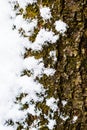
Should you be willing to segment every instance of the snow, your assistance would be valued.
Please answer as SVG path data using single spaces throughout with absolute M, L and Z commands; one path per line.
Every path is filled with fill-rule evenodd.
M 14 20 L 14 27 L 15 25 L 17 30 L 22 29 L 27 36 L 32 36 L 30 35 L 34 32 L 34 28 L 38 27 L 37 26 L 37 19 L 29 20 L 24 21 L 26 20 L 24 20 L 22 15 L 18 15 Z
M 56 51 L 54 50 L 55 51 L 50 51 L 49 56 L 53 59 L 54 63 L 57 61 Z
M 66 31 L 68 27 L 68 25 L 61 20 L 57 20 L 56 22 L 55 20 L 54 26 L 55 24 L 55 29 L 62 34 L 64 34 Z
M 22 54 L 23 52 L 24 54 L 24 49 L 21 43 L 25 43 L 27 41 L 18 35 L 17 31 L 14 31 L 11 29 L 13 24 L 14 24 L 14 19 L 10 19 L 10 15 L 12 11 L 9 4 L 8 5 L 8 1 L 1 0 L 0 3 L 0 129 L 3 130 L 14 130 L 17 128 L 10 127 L 6 127 L 4 124 L 6 119 L 13 118 L 14 121 L 23 119 L 26 115 L 26 113 L 24 110 L 23 112 L 19 110 L 19 106 L 14 104 L 15 97 L 21 92 L 31 92 L 32 96 L 36 101 L 35 92 L 38 91 L 42 91 L 42 86 L 37 83 L 34 82 L 33 78 L 30 78 L 26 76 L 24 77 L 20 77 L 22 70 L 23 72 L 24 66 L 24 60 Z M 31 31 L 33 28 L 34 25 L 35 27 L 35 20 L 33 25 L 30 24 L 29 27 L 31 26 Z M 19 25 L 19 21 L 16 21 L 16 25 L 20 26 Z M 31 111 L 33 107 L 34 106 L 32 106 Z M 36 89 L 36 90 L 33 89 L 37 88 Z M 30 85 L 30 90 L 29 88 Z M 33 114 L 33 111 L 32 112 Z
M 28 96 L 25 97 L 24 100 L 22 98 L 22 102 L 29 102 L 31 100 L 38 101 L 42 99 L 38 99 L 37 95 L 36 97 L 36 92 L 41 93 L 41 92 L 44 93 L 44 89 L 43 89 L 42 85 L 37 82 L 34 81 L 32 77 L 25 76 L 21 76 L 23 77 L 18 78 L 18 83 L 21 87 L 20 86 L 20 91 L 24 93 L 28 93 Z
M 66 121 L 69 117 L 70 116 L 65 116 L 61 114 L 60 117 L 63 121 Z
M 20 105 L 14 104 L 15 98 L 17 95 L 23 92 L 28 93 L 29 95 L 26 99 L 25 97 L 25 102 L 32 100 L 37 101 L 41 100 L 42 99 L 38 99 L 36 95 L 36 92 L 44 92 L 43 87 L 43 86 L 33 80 L 38 75 L 45 73 L 49 75 L 53 73 L 53 70 L 49 68 L 49 69 L 44 67 L 44 65 L 42 61 L 42 59 L 38 60 L 37 60 L 33 57 L 31 57 L 27 59 L 24 60 L 22 56 L 22 53 L 24 53 L 24 47 L 29 46 L 27 45 L 27 41 L 28 40 L 24 39 L 18 35 L 17 31 L 13 31 L 11 28 L 13 24 L 16 25 L 17 29 L 18 29 L 22 26 L 27 32 L 29 27 L 30 30 L 28 31 L 32 31 L 37 24 L 37 21 L 34 20 L 29 24 L 23 21 L 23 19 L 19 16 L 13 19 L 10 19 L 10 12 L 12 15 L 11 11 L 12 11 L 8 2 L 4 1 L 1 0 L 0 3 L 1 8 L 0 9 L 0 42 L 1 40 L 0 45 L 0 126 L 1 130 L 5 130 L 9 129 L 13 130 L 16 128 L 10 127 L 6 127 L 4 124 L 6 119 L 12 118 L 15 121 L 24 119 L 28 111 L 34 115 L 35 113 L 35 107 L 36 106 L 32 105 L 29 107 L 31 108 L 26 111 L 19 111 Z M 47 41 L 51 42 L 49 41 L 55 42 L 55 41 L 57 38 L 57 36 L 54 36 L 54 33 L 43 30 L 48 33 L 47 34 L 46 40 L 40 33 L 42 30 L 39 32 L 39 36 L 37 36 L 36 41 L 37 42 L 38 42 L 42 36 L 42 38 L 41 41 L 44 40 L 44 42 Z M 33 70 L 34 74 L 30 77 L 24 76 L 20 77 L 21 73 L 25 68 L 28 69 Z M 50 34 L 53 37 L 51 38 L 50 39 Z M 39 68 L 41 70 L 38 72 Z M 49 74 L 48 72 L 49 70 Z
M 41 84 L 34 80 L 37 76 L 40 77 L 44 74 L 48 76 L 53 75 L 56 71 L 52 68 L 45 68 L 44 65 L 43 60 L 42 58 L 38 60 L 36 59 L 32 56 L 25 59 L 24 60 L 23 55 L 25 52 L 25 48 L 30 49 L 37 51 L 37 50 L 41 50 L 44 45 L 53 44 L 59 39 L 59 35 L 55 35 L 55 33 L 50 30 L 43 28 L 40 29 L 33 44 L 28 39 L 21 36 L 18 32 L 18 31 L 21 27 L 26 35 L 31 36 L 34 31 L 34 28 L 38 27 L 37 26 L 37 19 L 30 20 L 30 19 L 26 21 L 23 20 L 23 16 L 17 15 L 19 16 L 16 16 L 11 7 L 8 0 L 7 1 L 3 0 L 0 0 L 0 130 L 16 130 L 17 125 L 15 123 L 14 127 L 10 127 L 5 125 L 5 121 L 9 119 L 13 119 L 14 123 L 18 121 L 23 122 L 23 121 L 26 117 L 27 113 L 31 113 L 33 115 L 39 115 L 41 111 L 37 110 L 35 110 L 35 104 L 31 104 L 31 101 L 38 102 L 38 101 L 42 102 L 44 97 L 40 98 L 39 97 L 38 98 L 36 93 L 45 93 L 45 91 L 42 84 Z M 37 0 L 12 0 L 11 3 L 18 2 L 20 6 L 20 8 L 24 8 L 28 4 L 32 4 L 37 2 Z M 51 13 L 49 8 L 48 7 L 44 7 L 40 9 L 41 15 L 44 20 L 50 19 L 51 17 Z M 51 109 L 55 111 L 57 108 L 57 100 L 52 97 L 52 98 L 46 100 L 46 104 L 51 107 Z M 20 103 L 19 104 L 15 104 L 15 98 L 21 94 L 22 93 L 27 93 L 28 95 L 22 99 Z M 57 24 L 56 27 L 57 31 L 64 32 L 66 31 L 66 28 L 65 23 L 59 23 L 62 27 L 58 29 Z M 20 111 L 21 104 L 25 104 L 23 103 L 29 103 L 29 108 L 25 111 L 26 110 Z M 29 77 L 25 75 L 21 77 L 23 70 L 28 70 L 31 72 L 31 76 Z M 50 120 L 48 125 L 50 129 L 54 126 L 55 122 L 56 121 Z M 55 52 L 51 52 L 49 56 L 55 57 Z M 13 30 L 12 29 L 13 25 L 15 25 L 17 29 Z M 32 125 L 32 130 L 34 129 Z
M 46 7 L 42 7 L 42 5 L 40 9 L 40 14 L 43 19 L 43 20 L 47 20 L 51 18 L 52 17 L 51 14 L 50 8 L 45 6 Z
M 59 38 L 59 35 L 55 35 L 55 33 L 51 31 L 47 30 L 49 29 L 41 28 L 37 35 L 37 36 L 34 43 L 33 42 L 32 49 L 35 50 L 41 50 L 43 46 L 43 45 L 47 45 L 48 43 L 52 44 L 56 42 Z
M 12 24 L 10 20 L 10 15 L 9 15 L 11 11 L 10 7 L 7 1 L 1 0 L 0 3 L 0 124 L 1 130 L 4 130 L 5 128 L 1 126 L 3 125 L 3 121 L 5 117 L 8 113 L 10 110 L 15 93 L 17 93 L 17 91 L 15 87 L 16 86 L 16 82 L 17 76 L 22 69 L 22 59 L 20 51 L 21 48 L 19 47 L 18 42 L 20 42 L 20 39 L 15 32 L 12 32 L 11 28 Z
M 50 130 L 53 130 L 54 126 L 55 124 L 56 126 L 56 121 L 52 119 L 50 119 L 48 125 L 47 125 Z
M 27 7 L 28 4 L 32 4 L 37 2 L 37 0 L 13 0 L 10 2 L 16 2 L 21 6 L 19 7 L 24 9 L 26 5 Z
M 63 105 L 64 107 L 67 103 L 68 102 L 64 100 L 61 101 Z
M 44 66 L 43 59 L 42 58 L 38 60 L 35 59 L 33 55 L 32 57 L 29 57 L 24 60 L 24 66 L 25 70 L 27 67 L 28 71 L 29 69 L 32 74 L 33 74 L 34 78 L 33 76 L 34 80 L 37 76 L 40 77 L 44 74 L 48 75 L 46 76 L 53 75 L 55 72 L 55 70 L 51 68 L 45 68 Z
M 73 119 L 73 123 L 75 123 L 78 118 L 78 116 L 74 116 Z
M 26 58 L 24 61 L 25 70 L 27 67 L 29 71 L 30 69 L 31 73 L 33 73 L 35 79 L 35 77 L 42 74 L 42 69 L 44 65 L 42 62 L 42 59 L 37 60 L 32 56 L 33 57 Z
M 46 105 L 50 107 L 53 111 L 56 111 L 58 108 L 57 104 L 58 100 L 57 98 L 57 101 L 54 97 L 50 97 L 52 98 L 46 99 Z

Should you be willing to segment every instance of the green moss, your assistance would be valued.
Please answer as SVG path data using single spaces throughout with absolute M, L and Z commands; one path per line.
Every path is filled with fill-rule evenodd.
M 49 128 L 45 126 L 41 126 L 43 127 L 39 128 L 39 130 L 49 130 Z
M 21 94 L 17 96 L 14 102 L 16 104 L 20 103 L 18 104 L 22 105 L 21 100 L 27 96 L 27 93 L 19 93 Z
M 33 43 L 34 42 L 39 31 L 37 27 L 36 29 L 35 27 L 34 32 L 29 38 L 29 40 Z
M 46 0 L 41 0 L 43 1 L 39 0 L 38 1 L 37 3 L 40 5 L 41 3 L 42 6 L 46 6 L 50 7 L 53 3 L 55 1 L 51 0 L 52 1 Z
M 39 110 L 42 110 L 42 114 L 43 113 L 46 115 L 48 115 L 48 113 L 50 109 L 45 103 L 46 102 L 40 103 L 42 102 L 38 102 L 36 105 Z
M 27 75 L 29 78 L 32 74 L 30 70 L 24 70 L 21 75 L 22 76 Z
M 23 104 L 21 104 L 21 106 L 20 110 L 25 110 L 29 108 L 29 104 L 27 103 Z
M 22 124 L 21 126 L 20 124 L 17 128 L 17 130 L 22 130 L 23 128 Z
M 41 128 L 45 128 L 43 127 L 45 126 L 48 124 L 48 120 L 43 117 L 41 117 L 40 119 L 39 126 L 40 124 Z
M 23 17 L 26 19 L 30 18 L 29 19 L 31 18 L 32 19 L 36 18 L 39 14 L 39 9 L 37 5 L 35 4 L 33 5 L 28 5 L 26 8 L 25 14 L 23 14 Z

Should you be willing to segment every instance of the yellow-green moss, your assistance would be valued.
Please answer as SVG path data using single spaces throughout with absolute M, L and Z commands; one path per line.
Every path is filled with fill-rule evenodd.
M 34 42 L 39 31 L 39 30 L 40 29 L 36 28 L 35 27 L 34 32 L 29 38 L 29 40 L 33 43 Z
M 25 14 L 23 14 L 23 16 L 25 19 L 29 19 L 27 18 L 31 19 L 36 18 L 39 14 L 39 9 L 37 5 L 35 4 L 33 5 L 28 5 L 26 8 Z

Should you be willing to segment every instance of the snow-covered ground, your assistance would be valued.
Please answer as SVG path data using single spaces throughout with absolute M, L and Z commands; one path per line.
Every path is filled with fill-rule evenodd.
M 15 96 L 18 92 L 19 90 L 17 80 L 18 76 L 19 78 L 20 73 L 23 68 L 22 69 L 23 59 L 21 53 L 22 49 L 20 45 L 19 44 L 21 41 L 20 37 L 18 36 L 17 32 L 12 31 L 12 22 L 10 18 L 10 15 L 12 11 L 9 4 L 8 5 L 8 0 L 1 0 L 0 3 L 0 129 L 3 130 L 10 130 L 10 128 L 3 126 L 4 120 L 7 116 L 13 104 L 13 99 L 14 101 Z
M 40 99 L 36 96 L 36 92 L 40 93 L 41 92 L 45 93 L 44 92 L 43 86 L 37 82 L 34 81 L 35 77 L 37 76 L 41 76 L 42 74 L 46 74 L 47 76 L 55 74 L 55 70 L 51 68 L 45 68 L 44 66 L 43 59 L 36 60 L 33 56 L 25 59 L 23 59 L 23 55 L 25 50 L 24 47 L 29 48 L 29 47 L 34 50 L 38 50 L 42 49 L 42 45 L 46 44 L 46 42 L 49 42 L 54 43 L 59 39 L 59 35 L 55 35 L 54 32 L 48 30 L 43 28 L 40 30 L 33 45 L 25 38 L 21 37 L 16 30 L 14 32 L 12 29 L 13 24 L 15 24 L 18 30 L 21 27 L 25 29 L 28 33 L 28 27 L 30 30 L 31 34 L 27 34 L 30 35 L 33 33 L 33 29 L 37 26 L 37 20 L 34 20 L 29 23 L 31 24 L 27 24 L 27 22 L 23 21 L 22 17 L 20 16 L 15 17 L 15 15 L 10 5 L 7 0 L 0 0 L 0 130 L 16 130 L 16 126 L 14 124 L 14 127 L 10 127 L 5 125 L 5 121 L 9 119 L 13 119 L 15 123 L 15 121 L 23 120 L 28 112 L 34 115 L 36 114 L 34 110 L 35 106 L 34 105 L 30 105 L 29 109 L 25 111 L 19 111 L 20 106 L 14 103 L 15 99 L 16 96 L 20 93 L 28 93 L 28 96 L 23 100 L 21 101 L 24 103 L 33 99 L 35 101 L 41 101 L 44 99 Z M 57 21 L 56 23 L 55 21 L 55 27 L 57 31 L 60 31 L 60 33 L 64 33 L 66 30 L 67 25 L 61 21 Z M 41 16 L 46 19 L 50 19 L 51 15 L 50 9 L 45 7 L 41 7 L 40 12 L 41 12 Z M 25 76 L 20 76 L 22 72 L 25 69 L 31 70 L 32 75 L 31 77 Z M 26 4 L 27 4 L 28 0 L 24 1 L 25 0 L 18 0 L 19 3 L 22 8 L 23 5 L 23 9 Z M 30 0 L 30 4 L 34 3 L 37 1 L 35 0 Z M 50 105 L 54 103 L 50 104 L 50 100 L 47 101 L 48 106 L 52 106 Z M 55 100 L 52 97 L 52 102 Z M 56 59 L 55 55 L 53 59 Z M 50 127 L 48 123 L 49 129 Z M 37 116 L 39 113 L 38 111 Z M 60 26 L 57 25 L 60 24 Z M 48 121 L 50 122 L 54 121 Z
M 23 119 L 27 112 L 23 111 L 23 112 L 18 111 L 19 107 L 20 106 L 15 105 L 14 100 L 15 102 L 15 97 L 20 93 L 26 92 L 24 93 L 29 93 L 30 95 L 27 99 L 28 101 L 33 98 L 33 99 L 38 100 L 35 94 L 35 91 L 41 92 L 42 86 L 39 84 L 35 83 L 33 78 L 30 78 L 26 76 L 20 77 L 21 73 L 28 65 L 29 64 L 25 61 L 24 60 L 22 54 L 24 53 L 24 49 L 21 43 L 25 43 L 26 41 L 26 40 L 19 36 L 17 31 L 13 31 L 12 28 L 13 23 L 14 25 L 14 19 L 11 19 L 11 15 L 14 16 L 13 12 L 9 3 L 8 4 L 8 0 L 1 0 L 0 3 L 0 130 L 16 130 L 16 126 L 9 128 L 11 127 L 6 127 L 5 122 L 5 121 L 9 119 L 13 119 L 14 121 L 18 120 Z M 32 109 L 31 107 L 28 111 L 33 114 L 34 114 L 34 108 L 32 104 Z M 33 66 L 36 65 L 33 60 L 31 64 L 34 63 Z M 17 24 L 19 24 L 18 22 Z M 31 69 L 31 66 L 30 67 Z

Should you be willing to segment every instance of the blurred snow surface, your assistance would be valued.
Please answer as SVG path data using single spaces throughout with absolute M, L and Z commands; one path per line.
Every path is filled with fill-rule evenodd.
M 30 92 L 32 97 L 36 99 L 34 100 L 38 100 L 35 96 L 35 91 L 41 91 L 42 87 L 41 85 L 34 82 L 33 78 L 30 78 L 26 76 L 22 77 L 20 75 L 23 69 L 25 69 L 23 55 L 22 57 L 22 53 L 24 53 L 24 46 L 20 43 L 25 43 L 27 46 L 27 40 L 26 40 L 19 36 L 18 32 L 12 30 L 12 26 L 14 21 L 14 19 L 11 19 L 11 15 L 14 15 L 9 3 L 8 0 L 0 0 L 0 130 L 16 130 L 16 126 L 12 127 L 5 126 L 5 120 L 13 118 L 11 119 L 15 120 L 13 121 L 23 119 L 27 112 L 23 111 L 23 112 L 18 111 L 19 107 L 20 106 L 16 106 L 14 102 L 15 101 L 15 97 L 21 92 Z M 34 113 L 32 113 L 33 110 L 31 112 L 33 115 Z M 28 88 L 31 87 L 31 89 Z M 25 86 L 26 84 L 26 88 Z M 36 87 L 33 87 L 34 86 Z

